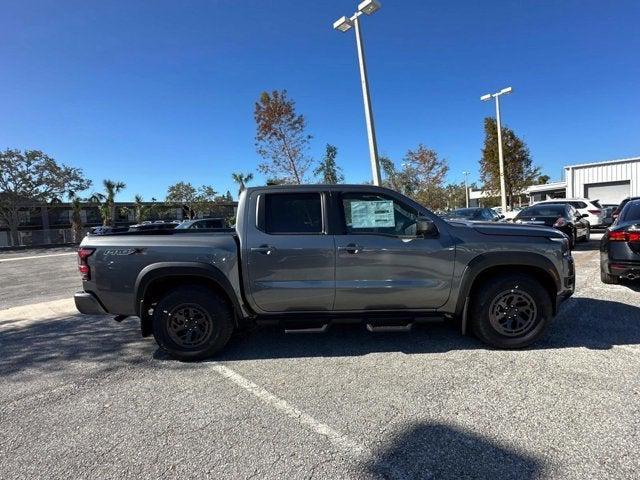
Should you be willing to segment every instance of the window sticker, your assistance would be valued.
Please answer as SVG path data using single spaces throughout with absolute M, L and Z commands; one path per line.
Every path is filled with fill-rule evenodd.
M 379 201 L 353 201 L 350 203 L 351 209 L 351 228 L 358 228 L 395 227 L 394 206 L 393 201 L 387 200 Z

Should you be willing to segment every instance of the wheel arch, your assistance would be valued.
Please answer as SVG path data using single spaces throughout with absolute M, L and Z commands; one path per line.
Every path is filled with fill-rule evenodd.
M 464 272 L 456 306 L 456 315 L 461 318 L 461 330 L 464 335 L 467 329 L 467 312 L 469 308 L 471 296 L 474 290 L 485 280 L 495 276 L 513 273 L 530 275 L 540 282 L 549 295 L 554 315 L 556 314 L 556 297 L 561 288 L 561 278 L 553 262 L 542 255 L 530 252 L 493 252 L 479 255 L 468 264 Z
M 236 325 L 239 323 L 242 312 L 240 302 L 230 281 L 220 269 L 208 264 L 193 262 L 163 262 L 147 266 L 139 273 L 134 287 L 135 295 L 134 310 L 141 320 L 142 336 L 149 336 L 152 332 L 151 317 L 147 312 L 150 306 L 158 301 L 162 295 L 174 288 L 187 284 L 203 286 L 217 293 L 226 300 L 232 309 Z

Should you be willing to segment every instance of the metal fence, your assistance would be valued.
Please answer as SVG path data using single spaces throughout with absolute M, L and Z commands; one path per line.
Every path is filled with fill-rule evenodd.
M 6 231 L 0 231 L 0 248 L 4 247 L 27 246 L 58 245 L 73 243 L 74 241 L 72 229 L 68 228 L 53 228 L 55 229 L 35 230 L 20 230 L 18 233 L 18 245 L 13 245 L 10 232 Z M 89 232 L 89 228 L 82 228 L 82 238 Z

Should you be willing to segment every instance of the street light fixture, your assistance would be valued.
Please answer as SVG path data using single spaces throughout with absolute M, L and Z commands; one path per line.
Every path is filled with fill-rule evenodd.
M 345 32 L 352 28 L 353 25 L 351 20 L 345 16 L 343 16 L 334 22 L 333 27 L 333 28 L 342 32 Z
M 505 177 L 504 170 L 503 148 L 501 134 L 501 124 L 500 113 L 499 96 L 512 93 L 512 87 L 506 87 L 498 92 L 491 94 L 486 94 L 480 97 L 480 101 L 487 101 L 493 98 L 495 99 L 496 111 L 496 121 L 499 159 L 500 186 L 501 194 L 501 199 L 502 215 L 506 214 L 507 210 Z
M 358 5 L 358 11 L 368 15 L 370 15 L 374 13 L 382 7 L 379 1 L 373 0 L 365 0 Z
M 382 181 L 379 164 L 376 136 L 370 96 L 362 35 L 361 34 L 359 18 L 362 14 L 371 15 L 381 8 L 381 4 L 376 0 L 364 0 L 358 6 L 358 10 L 350 17 L 343 16 L 333 23 L 333 28 L 342 32 L 346 32 L 355 26 L 356 43 L 360 73 L 363 98 L 367 131 L 373 182 L 374 185 L 380 185 Z

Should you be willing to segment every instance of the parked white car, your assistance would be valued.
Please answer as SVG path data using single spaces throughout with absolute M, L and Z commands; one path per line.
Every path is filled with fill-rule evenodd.
M 555 198 L 538 202 L 535 204 L 569 204 L 575 208 L 581 214 L 588 215 L 584 218 L 589 223 L 591 227 L 595 227 L 604 226 L 605 212 L 598 200 L 591 200 L 584 198 Z

